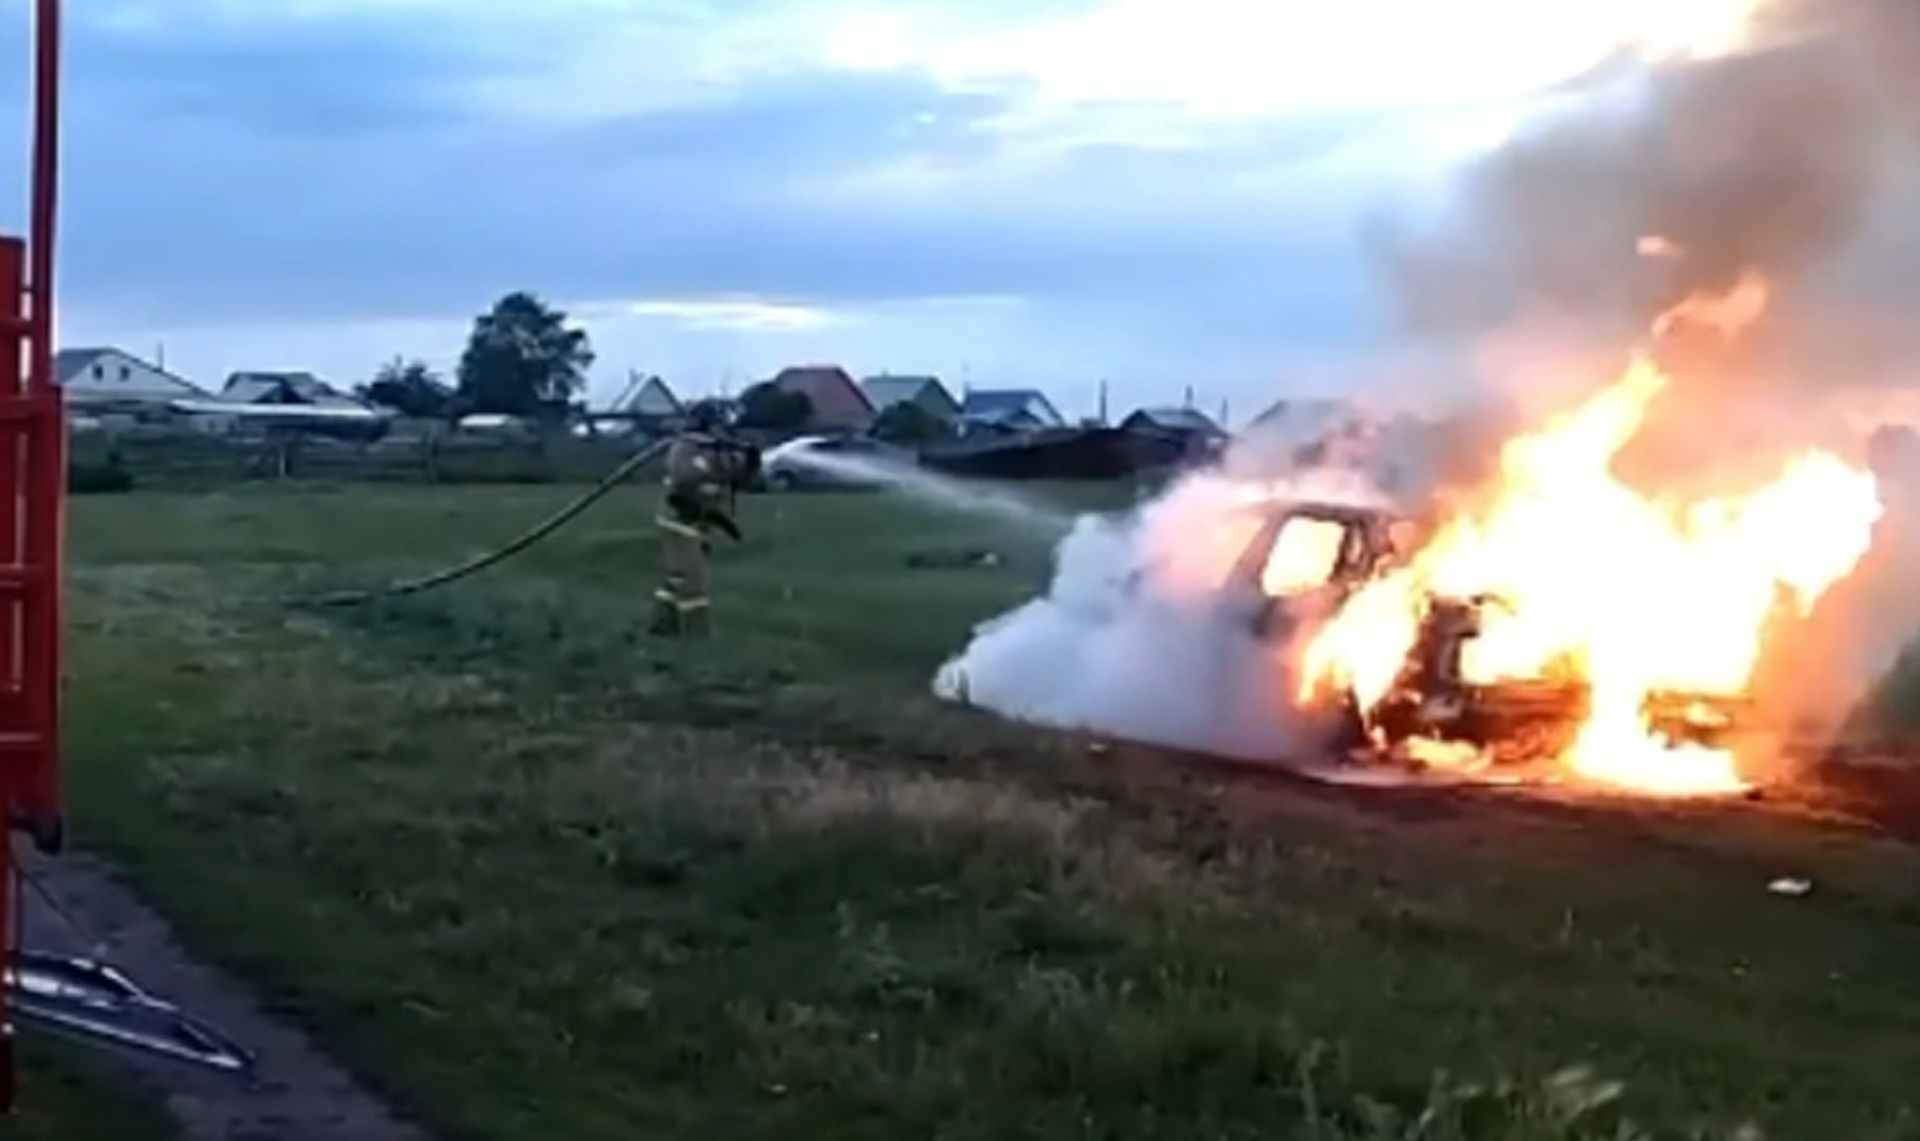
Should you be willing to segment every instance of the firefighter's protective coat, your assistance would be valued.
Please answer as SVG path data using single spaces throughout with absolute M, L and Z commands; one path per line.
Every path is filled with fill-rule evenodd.
M 708 567 L 709 531 L 717 530 L 736 540 L 742 536 L 729 511 L 733 478 L 730 452 L 717 439 L 704 433 L 689 432 L 675 439 L 666 455 L 663 494 L 655 522 L 661 534 L 663 577 L 656 594 L 654 630 L 668 634 L 704 632 L 711 603 Z

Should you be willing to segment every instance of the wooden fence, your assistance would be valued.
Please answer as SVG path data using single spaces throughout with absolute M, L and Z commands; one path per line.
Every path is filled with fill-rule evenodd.
M 173 433 L 142 435 L 76 434 L 69 448 L 77 491 L 112 483 L 111 473 L 122 472 L 139 488 L 209 488 L 251 481 L 433 483 L 507 483 L 590 482 L 598 479 L 645 443 L 636 439 L 583 439 L 568 437 L 418 437 L 355 442 L 308 437 L 238 438 Z

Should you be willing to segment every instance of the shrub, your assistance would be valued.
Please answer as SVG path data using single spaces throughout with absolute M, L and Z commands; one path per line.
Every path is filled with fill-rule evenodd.
M 93 494 L 127 492 L 134 489 L 136 482 L 132 474 L 120 461 L 118 455 L 111 455 L 102 463 L 71 463 L 68 470 L 67 489 L 69 494 Z

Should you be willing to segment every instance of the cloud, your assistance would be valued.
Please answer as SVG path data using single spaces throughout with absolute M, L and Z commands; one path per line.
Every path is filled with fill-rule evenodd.
M 1209 0 L 1208 18 L 1172 20 L 1168 0 L 1012 3 L 664 0 L 643 6 L 557 0 L 533 10 L 490 0 L 313 0 L 265 5 L 222 0 L 99 0 L 70 7 L 62 271 L 69 326 L 94 335 L 206 340 L 188 330 L 289 330 L 357 369 L 409 347 L 372 344 L 403 329 L 461 330 L 468 316 L 508 289 L 530 288 L 586 314 L 614 340 L 655 337 L 689 369 L 728 354 L 752 368 L 803 334 L 856 367 L 913 327 L 930 363 L 993 356 L 1008 373 L 1072 363 L 1079 375 L 1179 373 L 1263 382 L 1298 357 L 1351 351 L 1374 332 L 1369 283 L 1352 235 L 1382 186 L 1443 158 L 1458 140 L 1395 104 L 1394 58 L 1331 67 L 1328 53 L 1366 25 L 1291 28 Z M 1483 50 L 1474 81 L 1441 92 L 1470 120 L 1495 84 Z M 942 298 L 1016 299 L 962 316 Z M 1215 52 L 1212 71 L 1181 61 L 1183 45 Z M 0 52 L 20 58 L 18 26 L 0 32 Z
M 67 55 L 68 111 L 82 124 L 105 128 L 110 117 L 134 116 L 142 128 L 166 130 L 199 126 L 257 139 L 375 139 L 477 121 L 483 110 L 469 94 L 477 82 L 529 73 L 549 61 L 527 46 L 458 25 L 438 29 L 401 9 L 370 8 L 349 18 L 236 19 L 188 5 L 173 19 L 132 18 L 139 9 L 70 5 L 79 16 Z
M 843 319 L 839 314 L 804 305 L 786 304 L 749 299 L 715 299 L 698 301 L 641 301 L 625 307 L 625 311 L 633 316 L 666 318 L 680 322 L 689 330 L 804 331 L 816 330 L 842 323 Z

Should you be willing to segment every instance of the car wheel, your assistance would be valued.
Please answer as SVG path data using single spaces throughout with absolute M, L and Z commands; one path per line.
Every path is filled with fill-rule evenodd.
M 798 487 L 798 479 L 794 474 L 788 471 L 778 471 L 768 476 L 766 481 L 769 488 L 776 491 L 790 491 Z

